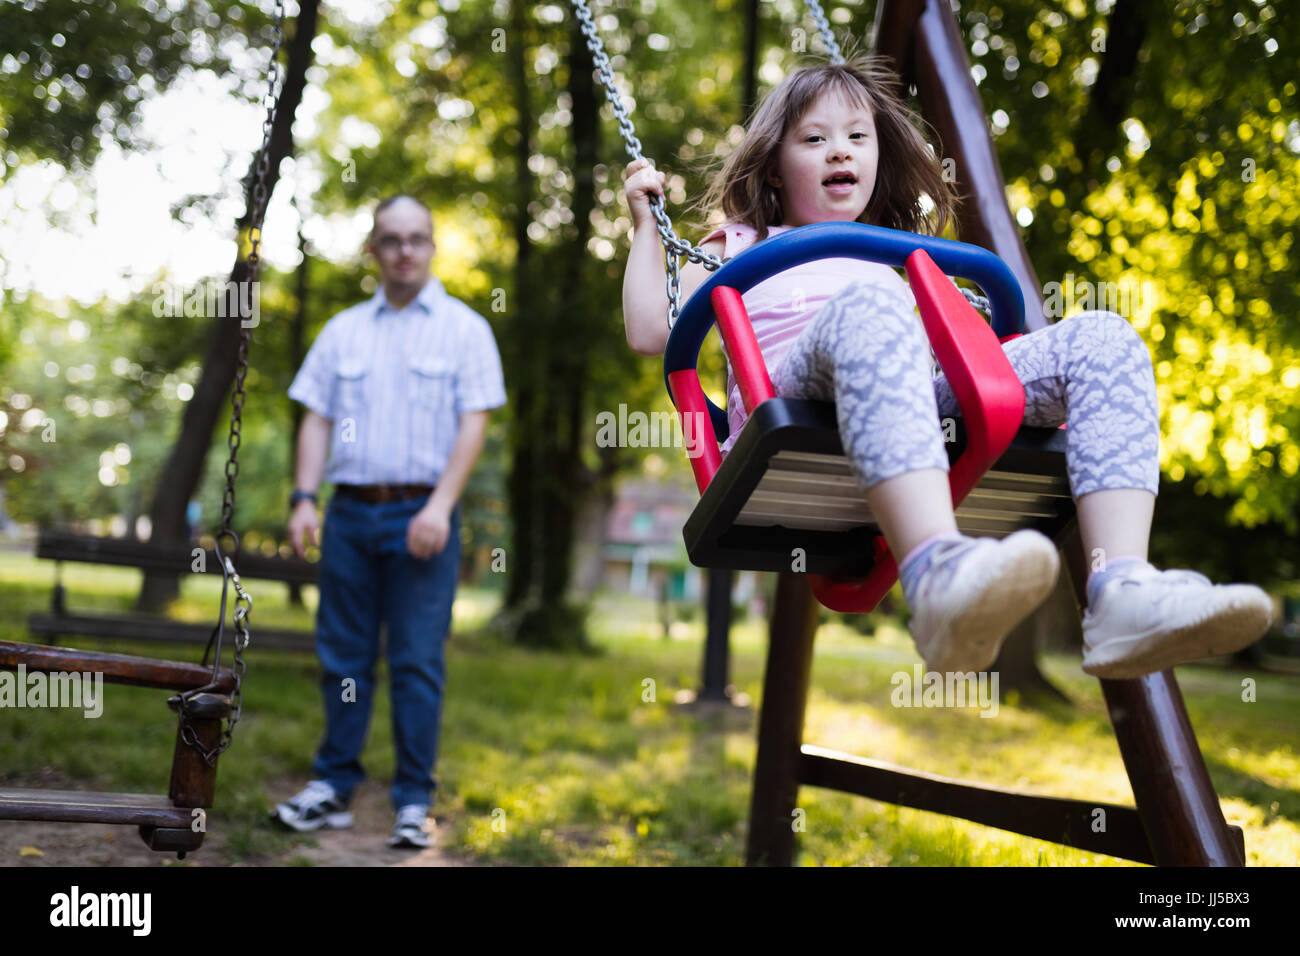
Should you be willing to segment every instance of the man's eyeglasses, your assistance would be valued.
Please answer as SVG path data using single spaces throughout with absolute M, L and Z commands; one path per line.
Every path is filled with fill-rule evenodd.
M 432 239 L 428 236 L 419 236 L 401 237 L 394 235 L 385 235 L 378 238 L 375 242 L 375 246 L 382 252 L 386 254 L 398 253 L 403 247 L 409 247 L 414 251 L 422 251 L 432 245 Z

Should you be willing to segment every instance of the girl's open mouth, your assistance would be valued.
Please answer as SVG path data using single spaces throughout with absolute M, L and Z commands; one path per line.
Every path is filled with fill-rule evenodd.
M 851 173 L 843 172 L 834 174 L 823 181 L 824 188 L 836 195 L 846 195 L 852 192 L 857 184 L 857 178 Z

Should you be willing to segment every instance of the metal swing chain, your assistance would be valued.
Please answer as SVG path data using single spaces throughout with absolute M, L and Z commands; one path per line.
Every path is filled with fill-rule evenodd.
M 842 65 L 845 61 L 827 18 L 824 13 L 818 0 L 805 0 L 827 52 L 831 65 Z
M 189 697 L 210 688 L 201 688 L 181 697 L 181 734 L 184 741 L 199 752 L 210 766 L 231 746 L 234 728 L 242 715 L 242 682 L 246 669 L 243 653 L 251 639 L 248 617 L 252 603 L 250 595 L 244 590 L 231 556 L 238 552 L 239 540 L 233 529 L 236 478 L 239 470 L 237 456 L 242 436 L 242 420 L 251 333 L 240 308 L 237 312 L 241 322 L 228 440 L 229 454 L 223 470 L 226 478 L 221 511 L 221 527 L 216 536 L 214 551 L 221 563 L 223 582 L 220 617 L 209 648 L 215 640 L 213 667 L 214 685 L 221 666 L 221 637 L 224 630 L 227 584 L 233 586 L 236 594 L 233 621 L 235 632 L 232 668 L 234 687 L 231 693 L 232 709 L 215 747 L 210 750 L 204 747 L 188 721 L 185 705 Z M 250 250 L 247 257 L 247 279 L 250 296 L 254 294 L 260 267 L 261 230 L 269 197 L 266 181 L 270 166 L 270 146 L 275 117 L 279 106 L 279 56 L 283 40 L 284 1 L 275 0 L 273 27 L 274 42 L 267 74 L 267 92 L 263 100 L 267 112 L 263 121 L 263 137 L 254 170 L 256 176 L 249 226 Z M 229 553 L 223 553 L 220 546 L 223 539 L 234 544 Z M 240 294 L 240 302 L 252 301 Z
M 680 312 L 680 278 L 678 256 L 684 256 L 712 271 L 720 268 L 726 260 L 686 241 L 677 236 L 658 196 L 652 193 L 649 197 L 651 210 L 655 217 L 659 235 L 665 250 L 667 295 L 669 304 L 667 320 L 670 329 Z M 632 160 L 645 159 L 630 116 L 622 103 L 611 66 L 585 0 L 570 0 L 598 72 L 599 80 L 611 105 L 628 153 Z

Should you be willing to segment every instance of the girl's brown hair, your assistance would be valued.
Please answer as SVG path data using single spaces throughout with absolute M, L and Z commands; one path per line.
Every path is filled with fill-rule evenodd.
M 758 108 L 742 140 L 712 177 L 706 193 L 692 209 L 707 215 L 719 208 L 728 222 L 742 222 L 758 230 L 758 240 L 766 239 L 769 226 L 781 225 L 784 214 L 779 191 L 768 182 L 768 174 L 775 171 L 781 140 L 825 92 L 838 89 L 853 104 L 871 109 L 879 142 L 879 157 L 872 197 L 857 222 L 919 233 L 940 234 L 954 214 L 955 196 L 941 174 L 938 160 L 917 127 L 925 124 L 902 100 L 899 82 L 887 58 L 868 55 L 855 57 L 840 65 L 824 63 L 798 67 L 769 93 Z M 921 204 L 923 193 L 934 206 L 927 211 Z

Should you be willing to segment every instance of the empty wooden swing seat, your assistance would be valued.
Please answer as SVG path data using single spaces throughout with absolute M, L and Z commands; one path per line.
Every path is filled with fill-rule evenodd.
M 32 789 L 0 787 L 0 820 L 89 823 L 137 826 L 145 844 L 154 850 L 184 854 L 201 846 L 206 826 L 195 827 L 196 810 L 212 807 L 216 784 L 217 760 L 209 764 L 199 751 L 184 741 L 178 726 L 168 795 Z M 230 693 L 236 687 L 233 672 L 223 667 L 215 673 L 211 666 L 100 652 L 0 641 L 0 670 L 16 671 L 21 665 L 27 673 L 102 673 L 104 682 L 182 692 L 206 689 L 190 700 L 190 724 L 200 745 L 209 751 L 218 745 L 223 721 L 230 713 Z M 175 711 L 179 705 L 174 697 L 169 703 Z
M 234 332 L 233 384 L 220 527 L 215 536 L 214 552 L 223 581 L 219 614 L 208 644 L 213 664 L 192 664 L 107 653 L 0 641 L 0 670 L 52 673 L 100 674 L 105 682 L 175 691 L 167 701 L 179 718 L 167 795 L 0 788 L 0 820 L 135 825 L 150 849 L 177 853 L 181 857 L 202 845 L 206 829 L 205 810 L 213 805 L 218 758 L 230 745 L 242 708 L 243 653 L 252 638 L 248 619 L 252 598 L 243 589 L 233 558 L 239 554 L 239 539 L 233 528 L 251 324 L 243 320 Z M 253 160 L 247 191 L 247 216 L 241 222 L 251 242 L 234 275 L 256 289 L 260 265 L 259 249 L 264 216 L 274 182 L 266 183 L 272 157 L 272 131 L 279 126 L 280 100 L 286 84 L 277 84 L 275 63 L 283 42 L 282 11 L 277 11 L 267 74 L 267 112 L 261 145 Z M 190 566 L 190 556 L 147 545 L 133 553 L 129 543 L 100 539 L 61 540 L 43 535 L 44 556 L 60 560 L 103 561 L 173 572 Z M 221 666 L 229 590 L 234 587 L 232 668 Z M 67 625 L 60 584 L 54 590 L 54 626 Z M 89 626 L 121 636 L 122 620 L 90 619 Z M 242 303 L 236 312 L 241 320 L 252 317 Z M 224 317 L 213 330 L 231 327 Z

